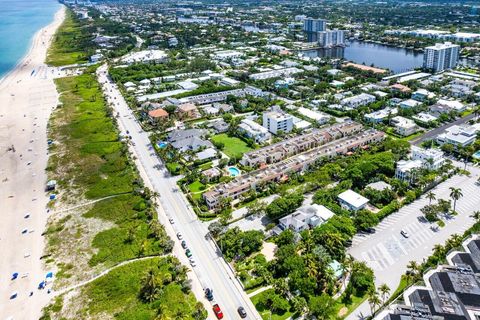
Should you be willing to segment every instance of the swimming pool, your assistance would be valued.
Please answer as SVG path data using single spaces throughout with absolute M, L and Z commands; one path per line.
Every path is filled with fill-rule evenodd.
M 235 177 L 239 175 L 240 175 L 240 170 L 238 168 L 234 167 L 229 167 L 228 170 L 230 174 L 230 176 Z
M 476 152 L 472 155 L 473 158 L 478 159 L 480 160 L 480 150 Z
M 157 146 L 162 149 L 166 147 L 167 145 L 167 143 L 162 141 L 160 142 L 159 143 L 158 141 Z

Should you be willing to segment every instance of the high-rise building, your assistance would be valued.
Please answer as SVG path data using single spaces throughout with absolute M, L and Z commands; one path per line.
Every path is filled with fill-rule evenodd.
M 454 68 L 457 64 L 459 60 L 459 56 L 460 46 L 453 44 L 449 42 L 442 43 L 438 43 L 433 46 L 427 47 L 425 48 L 424 57 L 423 68 L 432 70 L 435 72 L 444 71 L 442 70 Z
M 307 41 L 310 42 L 317 42 L 317 33 L 320 31 L 325 31 L 326 29 L 326 20 L 320 19 L 307 18 L 304 21 L 303 31 L 306 32 L 307 36 Z
M 343 46 L 345 43 L 344 30 L 330 30 L 326 31 L 321 31 L 317 33 L 317 40 L 320 47 L 328 48 L 338 46 Z

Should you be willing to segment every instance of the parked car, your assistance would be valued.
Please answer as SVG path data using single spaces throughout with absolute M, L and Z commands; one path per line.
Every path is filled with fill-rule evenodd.
M 169 218 L 169 222 L 172 224 L 174 224 L 174 219 L 173 218 Z
M 212 309 L 213 309 L 214 312 L 217 318 L 218 319 L 222 319 L 223 317 L 223 313 L 220 308 L 218 304 L 214 304 Z
M 241 318 L 246 318 L 247 316 L 247 314 L 245 310 L 241 305 L 240 307 L 238 307 L 237 311 Z
M 205 295 L 207 299 L 207 300 L 212 301 L 213 299 L 213 290 L 209 289 L 211 288 L 206 288 L 205 291 Z
M 181 243 L 181 245 L 183 249 L 187 249 L 187 245 L 185 240 L 184 239 Z
M 408 238 L 409 238 L 409 236 L 408 232 L 407 232 L 403 230 L 400 231 L 402 232 L 400 232 L 403 237 Z
M 185 252 L 186 256 L 189 258 L 193 255 L 190 250 L 191 249 L 187 249 Z
M 376 229 L 372 228 L 367 228 L 365 231 L 366 233 L 371 234 L 375 233 L 376 231 Z
M 177 234 L 177 238 L 180 240 L 184 239 L 183 238 L 183 237 L 179 231 Z

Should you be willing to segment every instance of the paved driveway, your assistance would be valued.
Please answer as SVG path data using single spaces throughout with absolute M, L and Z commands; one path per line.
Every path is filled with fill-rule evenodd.
M 356 235 L 353 239 L 353 244 L 349 252 L 356 260 L 364 261 L 374 270 L 377 286 L 385 282 L 394 292 L 400 281 L 401 275 L 405 273 L 407 264 L 413 260 L 420 263 L 429 256 L 436 244 L 443 244 L 453 234 L 461 234 L 473 225 L 474 221 L 470 216 L 473 211 L 480 209 L 480 186 L 475 185 L 480 173 L 479 168 L 469 167 L 468 169 L 472 173 L 471 177 L 463 176 L 455 176 L 433 189 L 437 199 L 449 199 L 450 187 L 462 188 L 463 197 L 457 203 L 457 209 L 458 215 L 445 220 L 446 226 L 435 232 L 430 229 L 431 223 L 421 223 L 416 217 L 421 216 L 420 209 L 429 203 L 429 200 L 423 197 L 408 205 L 386 218 L 377 226 L 375 235 Z M 361 314 L 366 315 L 370 313 L 368 303 L 364 303 L 346 319 L 358 319 Z M 411 237 L 405 238 L 400 233 L 401 229 L 407 231 Z

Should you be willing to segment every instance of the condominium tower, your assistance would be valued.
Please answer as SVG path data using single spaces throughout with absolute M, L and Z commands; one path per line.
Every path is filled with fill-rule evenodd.
M 306 32 L 307 36 L 307 41 L 310 42 L 317 42 L 318 38 L 318 32 L 321 31 L 325 31 L 326 29 L 326 20 L 320 19 L 306 18 L 304 21 L 303 31 Z
M 453 44 L 449 42 L 442 43 L 438 43 L 433 46 L 427 47 L 425 48 L 424 57 L 423 68 L 435 71 L 433 72 L 437 72 L 453 68 L 458 64 L 460 47 L 461 46 Z

